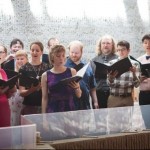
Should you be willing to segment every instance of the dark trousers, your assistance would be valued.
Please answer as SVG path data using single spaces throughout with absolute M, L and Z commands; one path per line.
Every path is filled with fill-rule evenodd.
M 150 129 L 150 91 L 140 91 L 139 96 L 139 105 L 141 105 L 141 111 L 142 115 L 145 125 L 146 128 L 149 129 Z
M 110 94 L 110 91 L 109 90 L 105 91 L 97 90 L 96 92 L 99 106 L 99 108 L 107 108 L 107 104 L 108 98 Z

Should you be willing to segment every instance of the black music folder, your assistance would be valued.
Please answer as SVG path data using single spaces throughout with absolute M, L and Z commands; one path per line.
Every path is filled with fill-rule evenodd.
M 77 65 L 73 68 L 77 71 L 78 71 L 85 66 L 83 65 L 85 64 L 81 63 Z
M 62 79 L 60 82 L 62 83 L 60 84 L 68 84 L 73 81 L 78 82 L 82 79 L 89 65 L 89 63 L 86 64 L 86 65 L 77 72 L 77 74 L 69 78 Z
M 150 63 L 146 64 L 141 64 L 141 69 L 142 75 L 146 76 L 146 77 L 150 78 Z
M 5 66 L 6 61 L 5 61 L 0 64 L 2 69 L 4 69 L 4 64 Z
M 107 64 L 104 64 L 97 62 L 94 61 L 95 65 L 96 65 L 95 76 L 97 78 L 102 78 L 106 79 L 107 77 L 107 73 L 109 73 L 111 71 L 118 71 L 118 73 L 116 77 L 116 78 L 123 74 L 123 73 L 128 72 L 130 67 L 132 67 L 132 65 L 129 58 L 128 57 L 123 59 L 122 59 L 111 65 Z
M 41 81 L 41 77 L 37 78 L 25 75 L 22 73 L 20 73 L 19 78 L 19 85 L 21 86 L 25 86 L 23 87 L 30 88 L 33 84 L 33 86 L 37 86 Z
M 130 58 L 138 62 L 140 66 L 141 70 L 141 75 L 145 76 L 149 78 L 150 76 L 150 63 L 144 64 L 143 64 L 139 61 L 134 58 L 135 57 L 130 56 Z
M 30 85 L 36 86 L 40 83 L 38 82 L 41 82 L 41 76 L 40 76 L 37 78 L 30 76 L 26 75 L 25 73 L 13 71 L 14 70 L 5 69 L 4 70 L 6 73 L 8 77 L 9 77 L 7 82 L 8 82 L 6 85 L 10 83 L 10 84 L 14 82 L 12 81 L 15 81 L 15 79 L 17 79 L 16 81 L 15 84 L 19 78 L 19 85 L 30 88 L 32 86 Z M 4 81 L 1 81 L 0 84 L 1 86 L 1 83 Z
M 14 59 L 10 59 L 12 60 L 5 61 L 2 66 L 3 69 L 12 70 L 14 71 L 15 69 L 15 60 Z M 9 76 L 8 78 L 10 78 Z
M 0 86 L 5 87 L 9 86 L 9 88 L 11 88 L 15 86 L 18 80 L 19 76 L 17 75 L 13 77 L 7 80 L 7 81 L 0 79 Z
M 61 80 L 52 87 L 55 88 L 61 87 L 61 85 L 66 85 L 70 83 L 71 82 L 76 81 L 74 82 L 79 82 L 83 77 L 89 65 L 89 63 L 87 63 L 84 67 L 77 72 L 77 74 L 71 77 L 67 78 Z
M 19 75 L 19 73 L 15 71 L 7 69 L 4 69 L 5 73 L 6 72 L 8 79 L 9 79 L 17 75 Z

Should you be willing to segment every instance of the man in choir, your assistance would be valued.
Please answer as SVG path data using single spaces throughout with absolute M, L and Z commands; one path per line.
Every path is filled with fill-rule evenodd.
M 133 105 L 134 100 L 133 102 L 132 92 L 134 87 L 138 87 L 140 83 L 139 77 L 140 75 L 140 65 L 137 61 L 130 59 L 130 61 L 132 65 L 127 72 L 123 73 L 121 76 L 117 77 L 116 77 L 118 72 L 116 71 L 118 70 L 112 71 L 111 70 L 109 74 L 108 72 L 108 83 L 110 87 L 110 97 L 109 95 L 107 106 L 108 108 L 113 107 L 134 106 Z M 130 50 L 130 43 L 124 40 L 117 43 L 117 53 L 119 57 L 109 62 L 110 64 L 114 64 L 116 62 L 129 56 Z
M 150 128 L 149 114 L 150 112 L 148 106 L 146 107 L 142 105 L 150 105 L 150 77 L 147 77 L 143 75 L 141 77 L 140 89 L 139 87 L 140 91 L 139 92 L 139 105 L 141 105 L 141 109 L 143 118 L 145 123 L 146 128 Z M 142 41 L 143 48 L 145 52 L 145 54 L 139 57 L 137 60 L 141 62 L 141 64 L 150 64 L 150 34 L 147 34 L 143 36 Z
M 101 63 L 107 63 L 112 60 L 118 57 L 115 53 L 115 42 L 112 36 L 108 35 L 105 35 L 99 39 L 97 43 L 96 52 L 97 50 L 97 56 L 92 59 L 92 61 L 95 61 Z M 106 81 L 106 76 L 105 78 L 97 77 L 96 78 L 96 84 L 97 82 L 96 91 L 99 107 L 100 105 L 100 108 L 107 108 L 107 101 L 110 93 L 109 86 Z M 95 73 L 95 71 L 96 67 L 94 63 L 91 63 L 92 68 L 94 73 Z
M 96 88 L 96 83 L 93 72 L 92 73 L 92 68 L 89 66 L 86 71 L 84 76 L 82 80 L 79 81 L 82 92 L 82 94 L 78 101 L 77 99 L 76 101 L 76 97 L 74 97 L 76 104 L 76 109 L 79 110 L 87 109 L 91 109 L 90 100 L 90 95 L 94 105 L 94 108 L 99 108 L 98 101 L 97 103 Z M 82 60 L 83 48 L 83 44 L 79 41 L 74 41 L 70 42 L 70 43 L 68 47 L 69 49 L 69 57 L 67 58 L 66 65 L 68 67 L 76 68 L 78 72 L 78 65 L 81 70 L 81 66 L 83 67 L 86 63 Z
M 24 46 L 23 42 L 19 39 L 15 38 L 17 39 L 13 39 L 10 44 L 10 54 L 6 57 L 6 61 L 3 66 L 3 69 L 15 70 L 15 54 L 18 50 L 22 50 L 24 47 Z
M 149 78 L 145 76 L 141 76 L 140 92 L 139 95 L 139 104 L 142 105 L 149 105 L 150 103 L 150 76 Z M 143 64 L 149 64 L 150 62 L 150 34 L 147 34 L 143 36 L 142 41 L 143 47 L 145 51 L 145 54 L 141 56 L 136 60 L 140 61 Z

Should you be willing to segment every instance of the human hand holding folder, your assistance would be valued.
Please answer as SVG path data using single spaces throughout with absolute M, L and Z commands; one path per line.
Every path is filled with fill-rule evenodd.
M 39 85 L 41 81 L 41 77 L 39 77 L 39 79 L 29 76 L 25 75 L 21 73 L 19 77 L 19 85 L 30 88 L 33 87 L 35 87 Z
M 88 63 L 78 71 L 77 74 L 71 77 L 63 79 L 60 81 L 58 81 L 62 84 L 69 84 L 71 82 L 76 81 L 74 82 L 79 82 L 83 77 L 90 63 Z
M 148 78 L 150 78 L 150 63 L 146 64 L 141 64 L 141 69 L 142 75 Z
M 128 57 L 123 59 L 122 59 L 118 61 L 111 65 L 104 64 L 97 62 L 94 61 L 95 65 L 96 65 L 95 76 L 97 78 L 102 78 L 106 79 L 107 78 L 107 74 L 111 72 L 111 73 L 117 71 L 117 73 L 115 77 L 117 78 L 118 77 L 124 73 L 128 71 L 129 71 L 132 66 L 132 65 Z
M 13 77 L 7 80 L 7 81 L 0 79 L 0 87 L 6 88 L 4 87 L 9 87 L 9 89 L 13 88 L 18 80 L 19 76 L 17 75 Z
M 9 80 L 12 80 L 11 82 L 9 81 L 11 84 L 13 80 L 16 84 L 17 80 L 18 81 L 19 78 L 19 85 L 21 82 L 21 86 L 28 87 L 30 88 L 32 86 L 36 86 L 40 83 L 41 79 L 41 77 L 37 78 L 39 79 L 26 75 L 26 74 L 21 72 L 20 74 L 20 72 L 16 72 L 12 70 L 10 70 L 4 69 L 5 73 L 6 71 L 7 76 L 11 77 L 10 78 Z
M 130 56 L 130 58 L 138 62 L 140 66 L 141 70 L 141 76 L 142 80 L 143 80 L 150 77 L 150 63 L 144 64 L 143 64 L 139 61 L 134 58 L 135 57 Z
M 108 80 L 111 82 L 113 82 L 116 77 L 118 73 L 118 71 L 112 71 L 108 72 Z
M 65 78 L 61 80 L 57 83 L 54 85 L 53 84 L 53 88 L 61 87 L 61 85 L 67 85 L 72 82 L 79 82 L 83 77 L 90 63 L 88 63 L 78 71 L 77 74 L 71 77 L 67 78 Z

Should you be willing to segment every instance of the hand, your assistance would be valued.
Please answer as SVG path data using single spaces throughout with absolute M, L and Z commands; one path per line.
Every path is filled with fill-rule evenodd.
M 99 106 L 97 102 L 95 102 L 94 105 L 94 109 L 99 109 Z
M 0 86 L 0 94 L 3 94 L 7 92 L 9 88 L 9 86 L 5 87 Z
M 78 82 L 73 81 L 68 84 L 71 88 L 76 89 L 80 88 L 80 86 Z
M 147 80 L 147 77 L 142 75 L 140 78 L 140 82 L 143 82 L 146 78 Z
M 9 55 L 5 58 L 7 62 L 8 61 L 9 61 L 15 58 L 15 54 L 11 54 Z
M 41 88 L 41 84 L 40 82 L 37 86 L 37 90 L 38 92 Z
M 133 73 L 137 72 L 136 71 L 136 67 L 132 66 L 133 67 L 130 67 L 129 71 L 131 71 Z
M 115 80 L 113 79 L 118 75 L 118 71 L 117 70 L 115 71 L 111 71 L 108 73 L 108 77 L 109 81 Z
M 39 83 L 39 84 L 35 86 L 32 84 L 30 89 L 31 93 L 36 92 L 34 91 L 39 91 L 41 88 L 41 83 Z
M 14 87 L 8 90 L 7 93 L 7 97 L 10 98 L 17 90 L 16 86 L 14 86 Z

